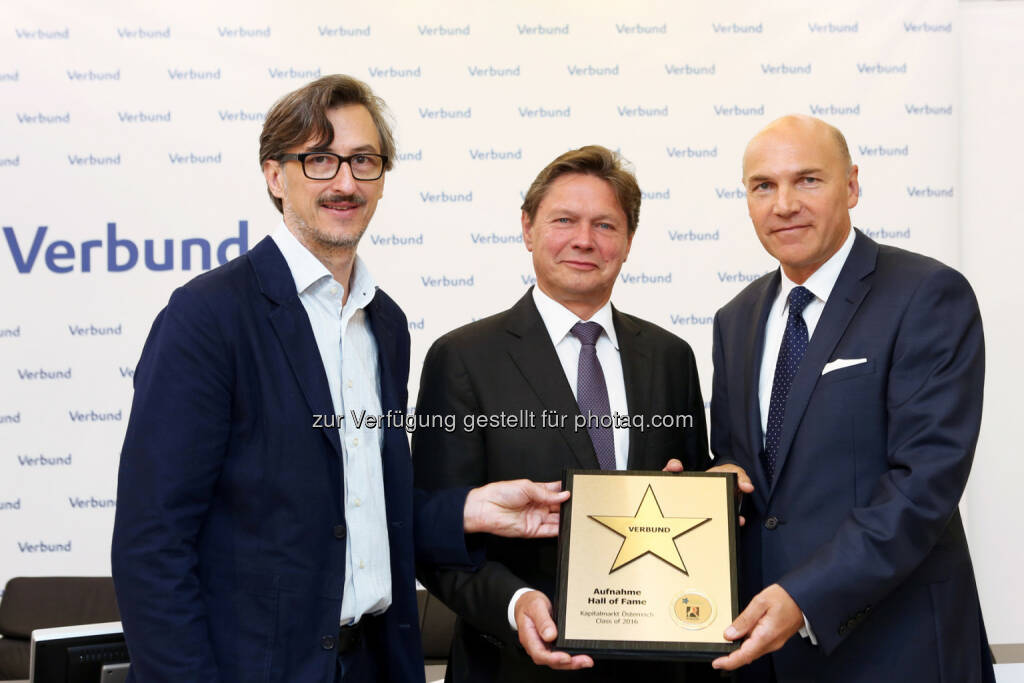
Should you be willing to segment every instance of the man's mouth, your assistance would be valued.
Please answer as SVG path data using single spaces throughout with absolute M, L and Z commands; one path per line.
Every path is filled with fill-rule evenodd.
M 572 268 L 580 270 L 593 270 L 598 269 L 598 265 L 591 262 L 571 260 L 566 260 L 561 263 Z
M 365 204 L 365 200 L 357 196 L 334 196 L 320 199 L 320 206 L 333 212 L 344 213 L 352 211 Z
M 812 227 L 808 224 L 794 224 L 796 225 L 791 225 L 774 228 L 771 230 L 772 234 L 789 232 L 793 231 L 807 228 Z

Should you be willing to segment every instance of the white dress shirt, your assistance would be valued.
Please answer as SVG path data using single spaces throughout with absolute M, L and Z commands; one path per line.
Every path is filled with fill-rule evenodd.
M 781 281 L 779 292 L 774 301 L 766 322 L 765 341 L 759 380 L 759 398 L 762 432 L 762 440 L 766 434 L 772 387 L 777 361 L 788 318 L 788 297 L 793 288 L 797 286 L 780 268 Z M 815 271 L 803 284 L 815 297 L 804 308 L 802 315 L 807 327 L 809 342 L 812 337 L 827 301 L 851 250 L 855 239 L 855 231 L 851 228 L 848 236 L 839 250 Z M 810 624 L 804 615 L 804 626 L 800 631 L 801 636 L 809 638 L 812 644 L 818 645 Z
M 327 268 L 283 225 L 271 235 L 283 255 L 295 281 L 299 298 L 307 313 L 326 374 L 335 413 L 346 418 L 337 422 L 342 449 L 346 535 L 346 564 L 340 620 L 342 624 L 356 622 L 362 615 L 381 613 L 389 607 L 392 600 L 390 560 L 381 457 L 383 430 L 369 428 L 365 423 L 359 430 L 350 413 L 378 416 L 382 414 L 377 346 L 364 310 L 375 294 L 376 284 L 362 260 L 356 255 L 350 279 L 351 290 L 344 304 L 345 286 L 335 281 Z M 309 454 L 294 454 L 299 458 Z
M 582 344 L 578 338 L 571 334 L 572 327 L 578 322 L 587 322 L 534 286 L 533 298 L 559 359 L 574 396 L 577 397 L 578 362 Z M 613 321 L 610 300 L 588 320 L 601 325 L 603 330 L 595 345 L 596 353 L 604 375 L 612 415 L 628 416 L 628 411 L 621 357 Z M 616 469 L 623 470 L 628 467 L 629 431 L 627 426 L 613 428 Z M 514 615 L 515 605 L 521 595 L 534 589 L 522 588 L 514 593 L 508 608 L 508 620 L 513 630 L 517 630 Z M 625 419 L 619 424 L 626 424 Z

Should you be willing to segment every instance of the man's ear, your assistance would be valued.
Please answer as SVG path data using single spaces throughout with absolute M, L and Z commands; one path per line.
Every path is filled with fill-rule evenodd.
M 266 181 L 269 190 L 273 196 L 280 199 L 284 198 L 286 187 L 284 176 L 284 169 L 278 161 L 269 159 L 263 163 L 262 168 Z
M 532 225 L 530 218 L 525 210 L 521 215 L 521 220 L 523 239 L 525 245 L 528 251 L 533 252 Z

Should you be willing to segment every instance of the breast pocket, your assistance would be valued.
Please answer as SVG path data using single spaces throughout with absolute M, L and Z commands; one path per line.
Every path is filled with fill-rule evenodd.
M 818 382 L 818 386 L 840 382 L 862 376 L 871 374 L 875 372 L 875 359 L 869 359 L 866 362 L 834 370 L 822 375 Z

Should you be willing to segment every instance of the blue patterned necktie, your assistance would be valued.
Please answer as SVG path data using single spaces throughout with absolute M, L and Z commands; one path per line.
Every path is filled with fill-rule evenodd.
M 609 421 L 610 412 L 608 392 L 603 372 L 596 351 L 596 342 L 603 329 L 600 324 L 593 322 L 577 322 L 570 332 L 581 341 L 581 346 L 578 363 L 577 400 L 580 412 L 587 420 L 588 430 L 601 470 L 615 470 L 616 466 L 613 431 L 611 426 L 604 427 L 597 424 L 601 418 Z
M 788 298 L 789 314 L 776 365 L 771 393 L 762 462 L 769 482 L 773 480 L 781 433 L 785 416 L 785 408 L 793 379 L 806 351 L 809 337 L 807 326 L 802 316 L 803 310 L 815 296 L 807 289 L 799 285 L 791 291 Z

